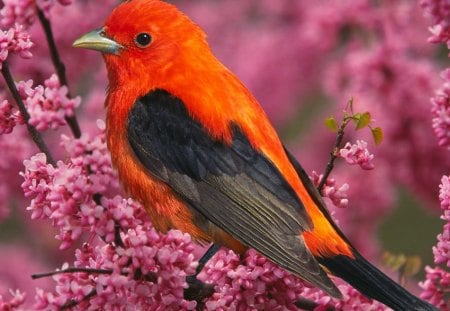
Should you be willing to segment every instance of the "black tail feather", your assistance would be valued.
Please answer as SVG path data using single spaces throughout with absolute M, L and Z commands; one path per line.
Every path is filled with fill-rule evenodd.
M 341 255 L 330 258 L 318 258 L 319 262 L 326 267 L 335 275 L 341 278 L 351 285 L 363 294 L 384 304 L 397 311 L 409 311 L 414 310 L 419 311 L 433 311 L 438 309 L 426 302 L 414 296 L 392 280 L 362 257 L 359 253 L 355 252 L 355 258 L 351 258 Z

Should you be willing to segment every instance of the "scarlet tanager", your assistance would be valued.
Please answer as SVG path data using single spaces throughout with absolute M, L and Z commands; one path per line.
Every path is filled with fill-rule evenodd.
M 107 144 L 124 189 L 145 207 L 155 227 L 162 232 L 175 228 L 189 233 L 195 241 L 213 242 L 241 253 L 252 247 L 275 263 L 335 297 L 340 297 L 341 293 L 327 275 L 326 271 L 343 279 L 364 294 L 381 302 L 396 310 L 436 310 L 432 306 L 412 295 L 381 272 L 362 257 L 332 220 L 321 197 L 300 165 L 284 146 L 258 102 L 235 75 L 214 56 L 201 29 L 173 5 L 157 0 L 130 0 L 122 3 L 112 12 L 101 29 L 88 33 L 74 42 L 74 46 L 102 51 L 108 72 L 109 86 L 106 102 L 107 116 Z

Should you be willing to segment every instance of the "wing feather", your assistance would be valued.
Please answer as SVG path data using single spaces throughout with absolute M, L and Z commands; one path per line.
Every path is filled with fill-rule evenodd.
M 339 292 L 307 248 L 301 235 L 303 231 L 312 229 L 312 223 L 304 207 L 294 191 L 273 164 L 262 154 L 253 148 L 245 135 L 238 126 L 233 125 L 233 140 L 231 145 L 212 140 L 201 124 L 191 118 L 181 100 L 162 90 L 156 90 L 139 99 L 134 105 L 129 115 L 127 126 L 127 135 L 129 143 L 138 159 L 152 175 L 168 184 L 188 205 L 195 213 L 199 214 L 246 245 L 255 249 L 274 262 L 335 296 L 339 296 Z

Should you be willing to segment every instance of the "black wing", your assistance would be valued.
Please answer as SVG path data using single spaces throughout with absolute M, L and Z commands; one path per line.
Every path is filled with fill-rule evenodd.
M 246 137 L 237 126 L 233 126 L 233 139 L 231 147 L 212 139 L 201 125 L 190 117 L 182 101 L 163 90 L 155 90 L 136 101 L 128 117 L 127 134 L 129 142 L 137 157 L 152 175 L 168 184 L 193 210 L 246 245 L 255 249 L 274 262 L 335 296 L 340 296 L 339 291 L 324 272 L 305 245 L 299 233 L 312 228 L 312 222 L 294 191 L 271 162 L 262 154 L 253 149 Z

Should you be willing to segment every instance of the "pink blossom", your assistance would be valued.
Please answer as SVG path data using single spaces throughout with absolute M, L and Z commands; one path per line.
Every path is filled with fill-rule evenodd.
M 441 204 L 441 208 L 445 211 L 449 211 L 450 209 L 450 177 L 448 176 L 443 176 L 441 180 L 441 184 L 439 186 L 440 190 L 439 191 L 439 197 Z M 442 218 L 445 220 L 450 221 L 450 215 L 446 215 Z
M 425 10 L 425 15 L 430 18 L 433 25 L 430 28 L 430 32 L 432 33 L 432 37 L 428 40 L 433 43 L 446 43 L 450 44 L 450 3 L 445 0 L 421 0 L 420 3 L 421 7 Z
M 447 43 L 448 47 L 450 44 L 450 28 L 444 28 L 442 25 L 438 24 L 439 25 L 430 26 L 430 28 L 429 29 L 432 35 L 429 39 L 430 44 L 431 43 Z
M 49 79 L 45 80 L 44 86 L 39 85 L 34 88 L 32 86 L 34 81 L 30 80 L 26 82 L 22 81 L 18 83 L 17 87 L 21 96 L 25 103 L 30 116 L 30 124 L 36 127 L 37 130 L 42 131 L 49 129 L 55 129 L 66 124 L 65 118 L 73 116 L 75 107 L 78 107 L 81 101 L 80 97 L 78 97 L 71 99 L 67 97 L 68 93 L 67 86 L 61 86 L 57 77 L 54 73 Z
M 4 5 L 0 11 L 0 24 L 6 27 L 9 27 L 15 23 L 19 23 L 27 27 L 31 26 L 34 22 L 37 16 L 37 8 L 41 9 L 48 18 L 50 10 L 54 5 L 57 2 L 63 5 L 68 5 L 72 3 L 72 0 L 4 0 L 2 5 Z
M 71 162 L 67 163 L 58 160 L 56 168 L 46 162 L 45 154 L 37 154 L 29 160 L 24 161 L 25 171 L 21 173 L 24 179 L 22 186 L 25 196 L 32 199 L 28 210 L 32 210 L 32 219 L 51 219 L 54 226 L 60 229 L 57 238 L 62 241 L 61 248 L 64 249 L 68 247 L 79 238 L 83 231 L 89 228 L 105 238 L 109 242 L 113 240 L 114 232 L 114 214 L 119 223 L 125 225 L 126 221 L 121 219 L 125 214 L 133 217 L 133 213 L 127 212 L 128 206 L 134 204 L 117 198 L 111 201 L 103 197 L 105 207 L 98 204 L 95 197 L 105 194 L 117 184 L 116 177 L 112 170 L 109 155 L 106 150 L 104 134 L 100 134 L 91 140 L 88 135 L 84 135 L 79 139 L 70 140 L 67 136 L 63 136 L 63 145 L 71 157 Z M 113 216 L 112 218 L 105 210 L 106 206 L 110 206 L 113 201 L 114 208 L 108 210 Z
M 390 310 L 389 308 L 378 302 L 368 298 L 360 293 L 349 285 L 339 279 L 334 280 L 343 296 L 343 299 L 336 299 L 329 296 L 322 291 L 312 288 L 306 288 L 302 294 L 302 297 L 315 301 L 319 305 L 313 310 L 318 311 L 323 311 L 330 310 L 330 308 L 337 310 L 360 310 L 381 311 Z
M 20 290 L 12 291 L 11 289 L 10 294 L 12 297 L 8 300 L 7 301 L 8 298 L 1 295 L 0 296 L 0 310 L 14 310 L 20 307 L 24 304 L 26 296 L 26 294 L 19 291 Z
M 369 152 L 367 148 L 367 143 L 362 140 L 357 140 L 355 144 L 350 144 L 348 141 L 343 148 L 339 150 L 339 155 L 346 160 L 347 164 L 353 165 L 358 164 L 361 168 L 366 170 L 370 170 L 374 168 L 374 164 L 372 162 L 374 155 Z
M 443 310 L 450 311 L 450 305 L 447 299 L 448 289 L 450 286 L 450 272 L 448 269 L 450 266 L 450 176 L 443 176 L 441 180 L 439 195 L 439 197 L 443 214 L 441 217 L 446 222 L 443 227 L 443 232 L 437 236 L 438 242 L 434 248 L 433 246 L 434 262 L 437 266 L 433 268 L 428 266 L 425 268 L 426 272 L 426 278 L 423 282 L 419 283 L 423 290 L 421 297 Z
M 231 251 L 222 249 L 209 261 L 198 278 L 214 285 L 215 289 L 213 296 L 206 301 L 205 306 L 207 310 L 226 310 L 233 309 L 237 310 L 246 309 L 257 309 L 272 310 L 282 306 L 286 310 L 295 310 L 299 309 L 293 303 L 302 296 L 302 291 L 307 286 L 299 279 L 283 269 L 278 267 L 252 249 L 248 250 L 241 261 L 238 255 Z
M 192 256 L 193 246 L 188 235 L 175 230 L 170 231 L 165 235 L 156 232 L 147 220 L 142 226 L 138 226 L 121 233 L 123 246 L 102 245 L 94 246 L 85 243 L 76 253 L 77 258 L 75 265 L 80 268 L 107 269 L 112 272 L 107 274 L 88 273 L 84 272 L 59 274 L 53 277 L 56 283 L 56 292 L 49 292 L 38 290 L 36 300 L 35 309 L 57 308 L 72 300 L 80 301 L 76 309 L 81 310 L 109 309 L 120 308 L 127 305 L 137 309 L 153 309 L 158 306 L 163 309 L 178 310 L 194 310 L 197 303 L 184 300 L 183 291 L 186 286 L 186 275 L 193 274 L 197 264 Z M 89 299 L 83 298 L 95 290 L 95 294 Z M 65 269 L 69 266 L 65 264 L 61 269 Z
M 345 183 L 339 186 L 336 182 L 336 180 L 332 178 L 328 178 L 325 183 L 322 192 L 322 196 L 330 199 L 335 206 L 340 208 L 344 208 L 348 206 L 348 196 L 347 192 L 349 189 L 349 184 Z M 323 177 L 323 175 L 316 174 L 318 173 L 313 170 L 311 179 L 316 187 L 319 185 Z
M 432 124 L 435 133 L 438 139 L 439 145 L 448 149 L 450 149 L 450 80 L 447 80 L 441 88 L 437 91 L 435 95 L 431 100 L 431 111 L 433 115 Z M 447 71 L 450 72 L 450 69 Z
M 447 222 L 444 225 L 442 233 L 438 235 L 438 241 L 437 245 L 433 248 L 434 260 L 436 265 L 443 264 L 450 268 L 450 176 L 443 176 L 441 181 L 439 194 L 439 198 L 441 202 L 441 207 L 443 211 L 442 219 Z
M 25 31 L 22 25 L 16 24 L 13 27 L 5 31 L 0 30 L 0 69 L 2 68 L 2 64 L 7 59 L 10 52 L 17 53 L 23 58 L 31 58 L 32 54 L 31 55 L 30 49 L 34 44 L 31 42 L 29 34 Z
M 448 264 L 446 265 L 450 267 L 450 221 L 449 223 L 445 224 L 443 228 L 443 232 L 439 234 L 437 238 L 438 240 L 437 246 L 433 248 L 434 260 L 435 264 Z M 449 218 L 450 214 L 450 210 L 445 213 L 447 214 L 447 218 Z
M 450 5 L 448 1 L 444 0 L 420 0 L 420 5 L 424 10 L 426 14 L 430 17 L 433 24 L 437 24 L 441 23 L 447 26 L 450 26 Z
M 450 286 L 450 273 L 443 269 L 438 267 L 434 268 L 428 266 L 424 268 L 426 272 L 426 277 L 425 281 L 421 282 L 420 285 L 422 287 L 423 291 L 420 296 L 423 299 L 429 302 L 443 311 L 450 311 L 450 306 L 449 302 L 446 297 L 448 293 L 448 289 Z
M 13 129 L 16 124 L 16 120 L 17 116 L 13 108 L 13 105 L 9 102 L 7 100 L 3 100 L 0 104 L 0 135 L 3 134 L 7 134 L 11 133 Z
M 0 12 L 0 24 L 6 27 L 10 27 L 16 23 L 23 25 L 27 27 L 33 23 L 36 17 L 36 0 L 3 0 L 3 6 Z

